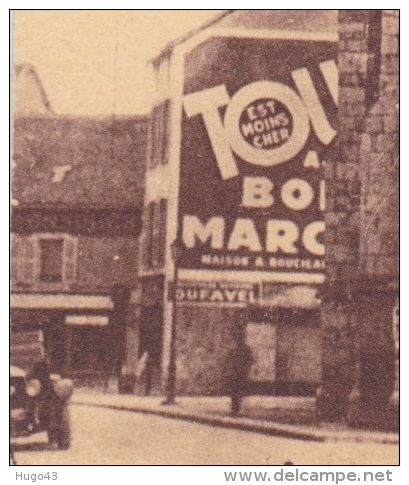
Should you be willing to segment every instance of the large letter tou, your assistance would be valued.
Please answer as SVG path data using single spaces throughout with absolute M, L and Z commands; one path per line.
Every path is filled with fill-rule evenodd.
M 315 132 L 320 141 L 327 146 L 332 141 L 336 134 L 336 132 L 332 127 L 329 122 L 311 78 L 311 77 L 307 69 L 302 68 L 297 70 L 296 70 L 291 73 L 294 81 L 298 89 L 302 99 L 307 109 Z
M 201 114 L 203 118 L 211 143 L 222 178 L 227 179 L 234 177 L 238 175 L 238 168 L 230 147 L 225 135 L 225 130 L 217 108 L 222 107 L 229 103 L 230 98 L 224 85 L 220 85 L 213 88 L 186 95 L 184 98 L 184 105 L 187 116 L 190 117 Z

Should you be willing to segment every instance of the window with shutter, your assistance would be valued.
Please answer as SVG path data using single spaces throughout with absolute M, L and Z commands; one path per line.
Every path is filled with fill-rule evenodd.
M 64 238 L 39 239 L 40 259 L 40 273 L 39 278 L 40 282 L 49 283 L 57 283 L 63 281 L 63 252 Z
M 52 285 L 58 285 L 59 289 L 63 285 L 68 285 L 74 282 L 76 278 L 77 252 L 77 238 L 64 234 L 36 234 L 29 236 L 22 236 L 13 234 L 11 240 L 11 281 L 13 285 L 32 285 L 39 284 L 48 288 Z

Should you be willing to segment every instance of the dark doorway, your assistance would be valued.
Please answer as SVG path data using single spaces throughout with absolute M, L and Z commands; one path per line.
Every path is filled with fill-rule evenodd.
M 159 306 L 142 306 L 141 315 L 141 327 L 138 357 L 141 358 L 146 351 L 147 355 L 145 381 L 145 387 L 144 391 L 146 395 L 151 394 L 153 388 L 160 388 L 162 345 L 163 323 L 163 308 Z

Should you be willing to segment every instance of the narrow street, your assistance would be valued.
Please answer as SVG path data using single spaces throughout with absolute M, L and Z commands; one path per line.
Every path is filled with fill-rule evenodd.
M 400 466 L 400 205 L 400 9 L 253 9 L 183 9 L 9 9 L 9 146 L 9 352 L 10 370 L 9 427 L 13 435 L 49 427 L 51 446 L 45 432 L 12 439 L 10 460 L 19 466 L 98 465 L 169 466 L 313 466 Z M 19 474 L 14 478 L 34 482 L 49 478 Z M 65 406 L 71 405 L 70 428 Z
M 214 427 L 166 418 L 151 416 L 125 411 L 119 411 L 73 404 L 71 408 L 72 426 L 72 445 L 69 451 L 50 451 L 46 449 L 45 434 L 38 434 L 33 442 L 32 438 L 21 441 L 20 437 L 15 447 L 15 455 L 18 465 L 282 465 L 289 459 L 296 465 L 397 465 L 399 458 L 398 445 L 389 445 L 365 443 L 334 442 L 320 443 L 280 438 L 249 432 Z

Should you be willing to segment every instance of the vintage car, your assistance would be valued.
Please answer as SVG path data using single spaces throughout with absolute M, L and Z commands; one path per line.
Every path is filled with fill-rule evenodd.
M 56 374 L 49 374 L 47 381 L 51 384 L 48 391 L 38 378 L 31 377 L 30 373 L 16 366 L 10 365 L 10 423 L 11 437 L 28 435 L 42 431 L 46 431 L 50 445 L 59 449 L 68 449 L 70 445 L 70 432 L 69 401 L 73 391 L 73 382 L 69 379 L 64 379 Z

